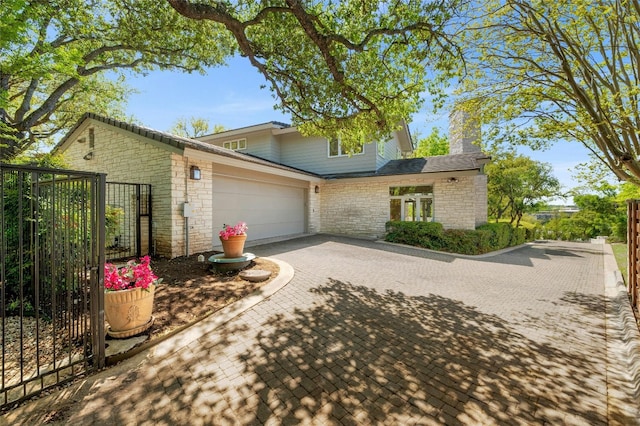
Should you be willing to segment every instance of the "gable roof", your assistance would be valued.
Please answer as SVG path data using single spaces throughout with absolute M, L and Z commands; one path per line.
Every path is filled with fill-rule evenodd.
M 241 153 L 194 139 L 179 136 L 149 128 L 144 126 L 127 123 L 93 113 L 85 113 L 78 122 L 59 142 L 52 150 L 53 153 L 60 150 L 64 151 L 70 139 L 71 135 L 88 119 L 92 119 L 106 124 L 141 136 L 182 150 L 189 148 L 204 152 L 211 153 L 256 164 L 272 167 L 316 177 L 319 176 L 313 173 L 267 160 L 247 154 Z

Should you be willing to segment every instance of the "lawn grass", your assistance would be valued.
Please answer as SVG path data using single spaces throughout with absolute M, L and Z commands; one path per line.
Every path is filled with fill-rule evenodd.
M 628 263 L 628 253 L 627 244 L 621 243 L 612 243 L 611 245 L 613 252 L 615 258 L 619 269 L 626 283 L 628 277 L 627 275 L 628 267 L 627 269 Z

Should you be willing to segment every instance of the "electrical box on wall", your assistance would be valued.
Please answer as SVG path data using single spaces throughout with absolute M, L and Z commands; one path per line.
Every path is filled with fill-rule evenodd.
M 192 216 L 192 207 L 188 204 L 190 203 L 185 202 L 184 204 L 183 202 L 183 209 L 182 213 L 183 217 L 187 218 Z

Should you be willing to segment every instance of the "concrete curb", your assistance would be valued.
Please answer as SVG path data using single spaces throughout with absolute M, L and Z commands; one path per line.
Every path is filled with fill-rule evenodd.
M 447 252 L 434 250 L 421 247 L 404 244 L 390 242 L 383 240 L 375 240 L 376 243 L 384 245 L 403 247 L 436 254 L 449 256 L 458 258 L 477 259 L 492 257 L 505 253 L 520 249 L 524 247 L 531 246 L 537 243 L 541 243 L 541 241 L 529 242 L 519 245 L 509 247 L 491 252 L 477 255 L 471 255 Z
M 255 305 L 265 300 L 287 285 L 292 279 L 294 275 L 294 270 L 289 264 L 274 258 L 264 257 L 262 258 L 276 263 L 280 269 L 278 276 L 269 283 L 254 293 L 239 300 L 212 314 L 178 333 L 158 342 L 145 346 L 144 344 L 127 353 L 120 361 L 126 361 L 97 372 L 85 378 L 79 379 L 62 388 L 55 388 L 48 394 L 32 400 L 27 400 L 20 404 L 14 409 L 0 415 L 0 425 L 7 424 L 42 424 L 50 422 L 45 418 L 50 412 L 46 407 L 54 407 L 58 410 L 73 412 L 72 407 L 88 395 L 96 384 L 115 376 L 125 374 L 145 359 L 151 357 L 162 357 L 177 351 L 206 334 L 211 332 Z
M 640 425 L 640 333 L 621 274 L 617 267 L 611 246 L 605 243 L 603 251 L 604 255 L 605 291 L 606 311 L 607 379 L 608 419 L 610 425 Z M 627 387 L 631 383 L 631 388 Z

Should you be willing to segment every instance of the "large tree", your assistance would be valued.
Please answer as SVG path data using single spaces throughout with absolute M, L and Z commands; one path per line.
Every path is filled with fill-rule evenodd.
M 517 155 L 512 151 L 496 153 L 492 155 L 493 161 L 485 167 L 488 180 L 488 203 L 489 215 L 497 220 L 504 218 L 509 218 L 511 222 L 518 226 L 524 213 L 531 212 L 548 198 L 559 195 L 560 187 L 559 181 L 553 175 L 549 164 L 536 161 L 524 155 Z
M 446 135 L 441 135 L 439 128 L 435 127 L 428 136 L 420 139 L 417 144 L 417 147 L 414 151 L 413 155 L 415 158 L 441 155 L 445 155 L 449 154 L 449 142 Z
M 295 0 L 253 1 L 203 1 L 196 3 L 179 0 L 160 2 L 149 0 L 52 0 L 46 1 L 4 0 L 0 12 L 0 128 L 5 149 L 0 150 L 0 159 L 9 158 L 31 145 L 36 134 L 48 134 L 70 123 L 62 118 L 64 109 L 79 114 L 85 111 L 72 106 L 71 99 L 87 97 L 101 72 L 142 72 L 157 69 L 205 70 L 238 53 L 246 58 L 264 77 L 276 100 L 276 106 L 292 114 L 294 123 L 304 132 L 340 138 L 346 147 L 384 137 L 420 108 L 424 91 L 432 92 L 437 105 L 441 99 L 443 85 L 451 76 L 459 56 L 446 26 L 462 0 L 426 0 L 406 2 L 382 2 L 367 0 L 312 2 Z M 109 99 L 119 99 L 125 94 L 121 93 Z
M 422 93 L 430 91 L 437 105 L 441 100 L 443 84 L 450 78 L 459 56 L 448 31 L 454 28 L 448 25 L 462 0 L 429 0 L 384 2 L 369 0 L 316 1 L 287 0 L 259 1 L 208 1 L 166 0 L 181 14 L 192 19 L 222 24 L 236 40 L 239 51 L 264 77 L 277 102 L 277 107 L 292 114 L 294 124 L 305 134 L 317 134 L 340 139 L 343 145 L 352 148 L 361 143 L 384 138 L 404 120 L 418 111 L 423 101 Z
M 466 74 L 461 92 L 469 110 L 478 111 L 487 127 L 482 135 L 494 141 L 524 143 L 536 148 L 557 140 L 576 141 L 583 144 L 621 179 L 640 182 L 640 112 L 639 107 L 640 85 L 640 0 L 485 0 L 477 3 L 477 9 L 471 10 L 472 18 L 464 34 L 464 48 L 467 55 Z
M 128 89 L 120 83 L 125 72 L 143 73 L 155 69 L 203 70 L 208 66 L 216 65 L 235 52 L 235 43 L 222 25 L 198 22 L 183 18 L 165 3 L 146 0 L 100 0 L 88 2 L 83 0 L 53 0 L 47 1 L 3 0 L 0 10 L 0 146 L 0 160 L 10 159 L 34 144 L 38 137 L 51 135 L 61 129 L 67 128 L 88 110 L 100 113 L 117 113 L 122 111 L 120 101 L 126 97 Z
M 211 133 L 219 133 L 226 130 L 224 126 L 220 124 L 214 124 L 213 130 L 210 129 L 210 125 L 207 119 L 199 117 L 188 117 L 190 118 L 180 117 L 175 121 L 173 126 L 167 131 L 175 135 L 191 138 L 195 138 L 210 134 Z

